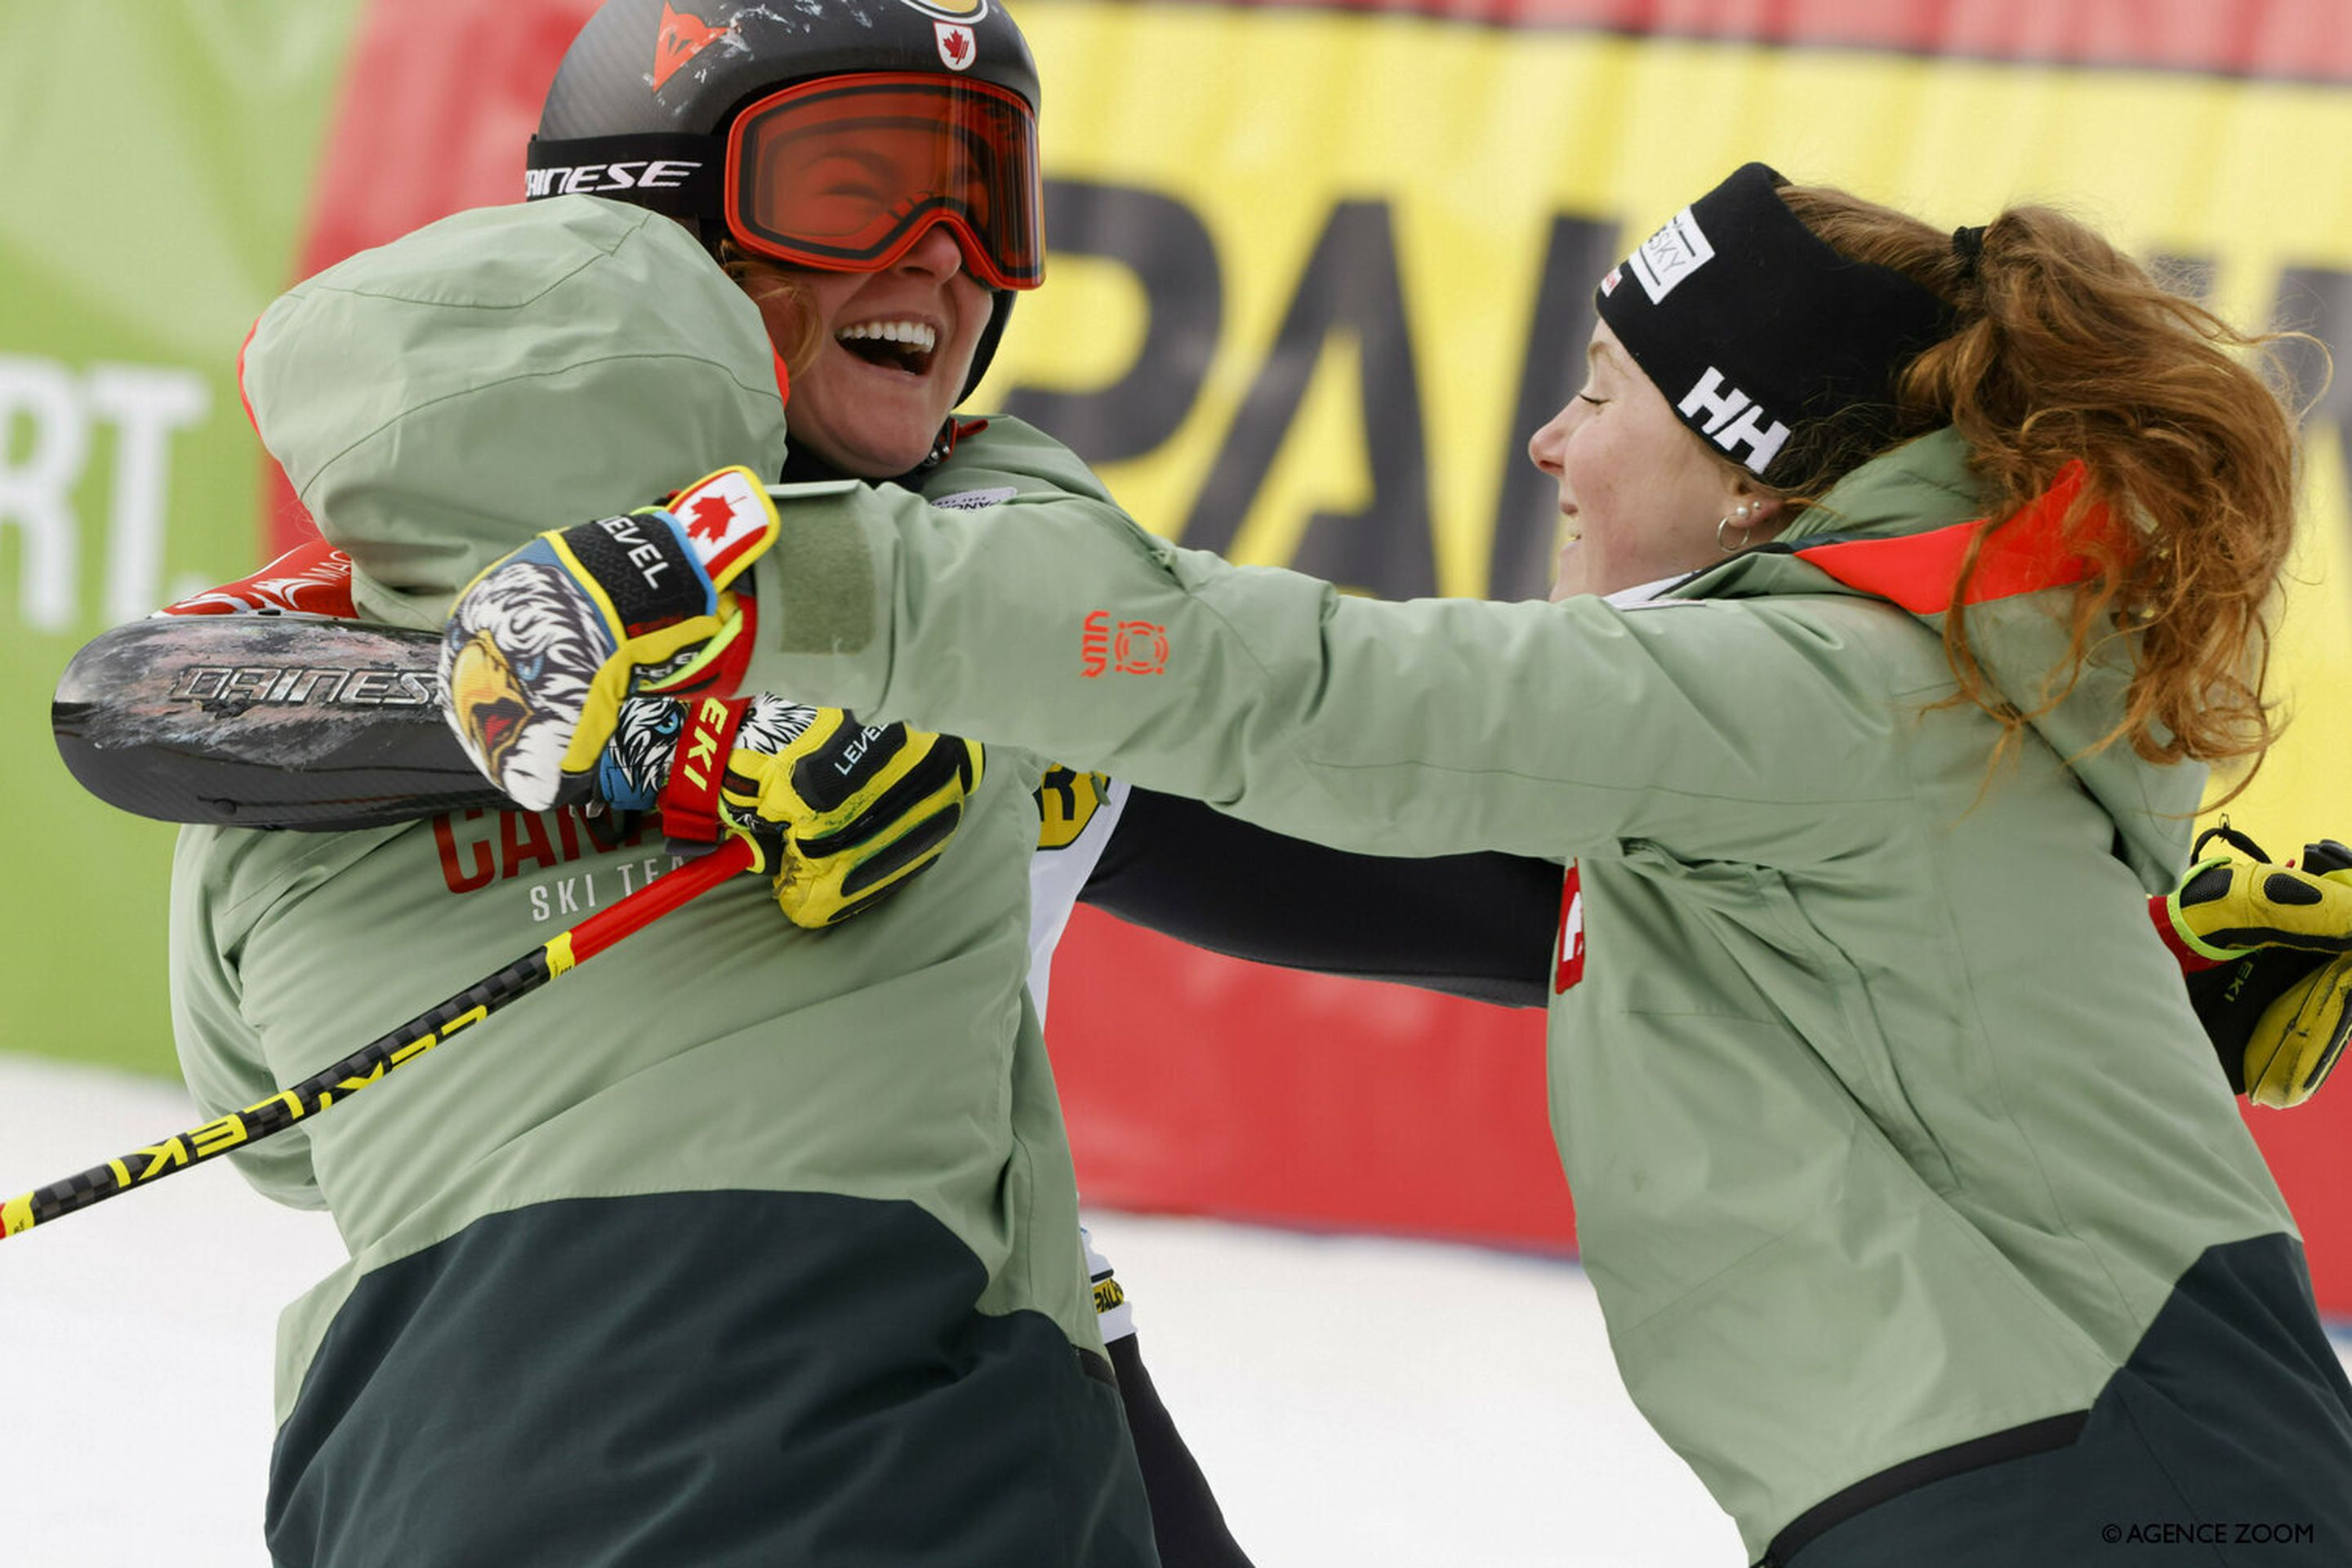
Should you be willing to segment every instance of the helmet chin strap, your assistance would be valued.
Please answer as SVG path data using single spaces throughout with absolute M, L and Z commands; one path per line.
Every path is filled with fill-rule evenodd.
M 1002 337 L 1013 304 L 1014 295 L 1012 290 L 992 290 L 992 316 L 977 341 L 969 374 L 955 400 L 958 406 L 973 393 L 989 368 Z

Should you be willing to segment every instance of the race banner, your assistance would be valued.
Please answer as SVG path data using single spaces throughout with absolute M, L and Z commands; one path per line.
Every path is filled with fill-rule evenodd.
M 2272 667 L 2292 727 L 2231 819 L 2276 852 L 2352 829 L 2336 782 L 2352 767 L 2352 380 L 2328 374 L 2352 338 L 2352 42 L 2323 0 L 2011 3 L 1475 0 L 1418 5 L 1031 1 L 1017 7 L 1043 78 L 1048 284 L 1023 298 L 973 410 L 1017 413 L 1074 445 L 1147 527 L 1244 562 L 1294 565 L 1377 595 L 1541 595 L 1556 548 L 1554 489 L 1526 458 L 1527 437 L 1574 392 L 1597 279 L 1688 198 L 1751 158 L 1958 226 L 2033 201 L 2078 212 L 2235 321 L 2305 331 L 2281 355 L 2308 416 L 2304 535 Z M 13 1047 L 167 1068 L 162 942 L 172 831 L 112 815 L 78 793 L 37 726 L 55 678 L 79 643 L 192 587 L 241 576 L 305 529 L 245 426 L 233 373 L 239 342 L 268 300 L 299 277 L 454 210 L 521 197 L 524 144 L 556 62 L 591 0 L 242 0 L 237 6 L 157 0 L 94 50 L 58 7 L 0 13 L 0 135 L 15 197 L 0 214 L 0 617 L 16 647 L 1 681 L 16 718 L 1 777 L 43 826 L 17 847 L 18 881 L 41 901 L 10 948 Z M 1538 1019 L 1357 984 L 1273 974 L 1190 952 L 1081 913 L 1056 969 L 1055 1046 L 1089 1196 L 1100 1201 L 1565 1246 L 1570 1209 L 1544 1127 Z M 2334 1152 L 2352 1139 L 2352 1093 L 2338 1086 L 2306 1110 L 2252 1118 L 2310 1236 L 2324 1300 L 2352 1313 L 2352 1214 Z M 744 5 L 680 3 L 704 26 L 725 28 Z

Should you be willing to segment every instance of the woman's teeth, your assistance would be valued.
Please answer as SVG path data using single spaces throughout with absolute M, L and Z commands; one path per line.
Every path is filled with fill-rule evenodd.
M 905 345 L 927 353 L 936 347 L 936 330 L 929 324 L 908 321 L 887 321 L 862 323 L 840 329 L 836 333 L 836 339 L 843 342 L 864 341 L 878 341 Z

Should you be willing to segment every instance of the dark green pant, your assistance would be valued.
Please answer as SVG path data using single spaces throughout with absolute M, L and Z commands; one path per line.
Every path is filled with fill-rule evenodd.
M 1797 1519 L 1773 1542 L 1765 1563 L 1794 1568 L 2168 1568 L 2188 1564 L 2258 1568 L 2339 1568 L 2352 1562 L 2352 1386 L 2318 1322 L 2300 1246 L 2282 1235 L 2210 1248 L 2183 1278 L 2136 1351 L 2089 1411 L 1928 1455 L 1859 1484 Z

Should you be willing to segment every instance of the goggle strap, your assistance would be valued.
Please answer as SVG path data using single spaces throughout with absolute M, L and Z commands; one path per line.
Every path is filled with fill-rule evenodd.
M 723 138 L 674 133 L 638 133 L 553 140 L 534 136 L 528 144 L 526 201 L 577 193 L 615 197 L 675 218 L 724 219 L 726 147 Z

